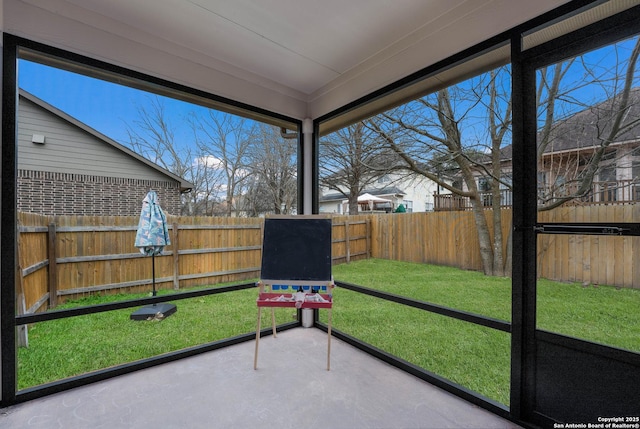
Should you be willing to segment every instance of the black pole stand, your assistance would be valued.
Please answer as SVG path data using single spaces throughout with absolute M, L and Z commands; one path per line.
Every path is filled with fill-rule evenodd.
M 140 308 L 130 315 L 130 319 L 139 321 L 144 320 L 162 320 L 171 315 L 177 311 L 176 305 L 169 303 L 162 303 L 158 304 L 154 304 Z M 157 294 L 155 284 L 155 253 L 152 256 L 152 295 L 154 298 Z

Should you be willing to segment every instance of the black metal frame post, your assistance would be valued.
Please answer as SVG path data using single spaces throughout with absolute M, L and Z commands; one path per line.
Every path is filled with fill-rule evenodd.
M 17 149 L 17 54 L 18 46 L 15 40 L 5 35 L 3 39 L 4 47 L 3 55 L 2 112 L 2 143 L 1 158 L 2 162 L 1 175 L 2 179 L 0 243 L 1 272 L 0 279 L 0 340 L 2 395 L 0 403 L 4 405 L 14 403 L 17 387 L 17 369 L 16 330 L 15 318 L 16 310 L 15 302 L 16 298 L 15 292 L 17 249 L 17 209 L 16 205 Z
M 535 74 L 522 67 L 521 35 L 517 33 L 512 36 L 511 44 L 512 60 L 512 87 L 513 123 L 512 127 L 513 143 L 512 159 L 514 192 L 512 213 L 513 223 L 512 279 L 511 384 L 510 410 L 513 416 L 520 420 L 529 420 L 534 399 L 534 387 L 533 370 L 535 364 L 536 288 L 536 237 L 533 229 L 537 215 L 537 187 L 536 174 L 537 164 L 536 129 Z

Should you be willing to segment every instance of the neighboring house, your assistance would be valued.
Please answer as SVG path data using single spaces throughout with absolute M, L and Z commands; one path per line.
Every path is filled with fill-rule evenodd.
M 363 202 L 359 204 L 359 213 L 374 212 L 393 212 L 402 204 L 408 213 L 413 212 L 420 212 L 433 211 L 433 199 L 438 187 L 434 182 L 422 177 L 413 177 L 397 178 L 390 174 L 378 179 L 376 184 L 365 189 L 361 194 L 371 194 L 389 202 Z M 320 213 L 348 214 L 349 206 L 348 201 L 344 194 L 323 188 L 321 192 L 321 196 L 319 200 L 319 209 Z
M 548 144 L 544 149 L 538 175 L 539 194 L 547 199 L 572 194 L 577 190 L 576 176 L 590 164 L 595 151 L 608 141 L 611 130 L 620 110 L 618 99 L 611 99 L 579 112 L 554 126 Z M 621 117 L 620 130 L 610 141 L 600 161 L 590 192 L 579 199 L 575 203 L 591 203 L 602 204 L 640 201 L 640 88 L 634 88 L 630 90 L 627 106 L 623 111 Z
M 194 185 L 162 168 L 58 109 L 27 92 L 20 89 L 18 115 L 17 207 L 19 211 L 50 215 L 139 215 L 143 198 L 150 189 L 157 191 L 161 206 L 167 214 L 180 215 L 181 193 L 189 191 Z
M 544 138 L 540 133 L 538 143 L 542 153 L 538 166 L 537 182 L 538 186 L 539 204 L 544 205 L 566 196 L 574 195 L 581 183 L 578 177 L 590 163 L 594 154 L 608 138 L 618 107 L 615 99 L 609 99 L 555 123 L 550 132 L 546 146 L 542 148 Z M 606 147 L 594 176 L 591 188 L 579 198 L 572 199 L 568 204 L 616 204 L 640 202 L 640 88 L 633 88 L 629 94 L 629 99 L 621 123 L 621 130 Z M 447 193 L 435 195 L 435 210 L 465 210 L 471 207 L 468 198 Z M 503 181 L 510 184 L 511 174 L 512 145 L 510 145 L 501 150 Z M 491 194 L 487 179 L 479 169 L 477 175 L 477 183 L 484 205 L 488 207 L 492 207 Z M 512 202 L 512 193 L 506 186 L 501 186 L 502 206 L 510 206 Z
M 513 197 L 511 189 L 512 181 L 512 146 L 508 145 L 500 150 L 500 161 L 501 181 L 500 185 L 501 207 L 510 207 L 513 202 Z M 474 171 L 475 181 L 483 206 L 488 207 L 493 207 L 491 185 L 491 178 L 486 176 L 486 172 L 490 162 L 488 156 L 483 155 L 475 161 L 481 165 Z M 470 210 L 472 206 L 469 198 L 446 191 L 446 193 L 438 193 L 434 194 L 434 211 L 445 211 Z M 453 186 L 464 191 L 468 191 L 468 187 L 463 181 L 459 174 L 454 169 L 446 173 Z

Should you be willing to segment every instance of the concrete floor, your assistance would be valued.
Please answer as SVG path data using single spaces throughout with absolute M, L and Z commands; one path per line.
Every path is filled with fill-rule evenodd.
M 331 370 L 327 372 L 327 335 L 319 329 L 296 328 L 278 334 L 278 338 L 265 337 L 260 340 L 258 370 L 253 369 L 255 342 L 249 342 L 129 374 L 0 410 L 0 428 L 84 428 L 223 429 L 287 429 L 339 429 L 496 428 L 518 428 L 514 424 L 380 361 L 334 338 L 331 343 Z

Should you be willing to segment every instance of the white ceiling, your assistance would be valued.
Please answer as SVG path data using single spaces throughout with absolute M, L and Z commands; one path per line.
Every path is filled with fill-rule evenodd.
M 0 0 L 4 5 L 5 30 L 40 41 L 82 53 L 203 89 L 294 117 L 317 117 L 435 62 L 539 15 L 568 1 L 565 0 L 64 0 Z M 147 59 L 139 54 L 127 56 L 123 49 L 113 49 L 116 38 L 167 53 L 189 66 L 189 73 L 165 62 L 165 67 L 158 67 L 150 53 Z M 199 68 L 221 78 L 212 83 L 197 75 Z M 79 33 L 89 27 L 96 32 L 90 38 Z M 26 20 L 27 14 L 31 20 L 42 20 L 40 27 Z
M 447 24 L 457 16 L 481 5 L 483 1 L 447 0 L 443 1 L 403 0 L 396 2 L 385 0 L 235 0 L 231 1 L 199 0 L 105 0 L 68 0 L 69 2 L 141 29 L 157 37 L 179 44 L 304 93 L 310 94 L 351 69 L 397 44 L 402 48 L 411 43 L 405 39 L 420 28 L 434 23 L 444 16 Z

